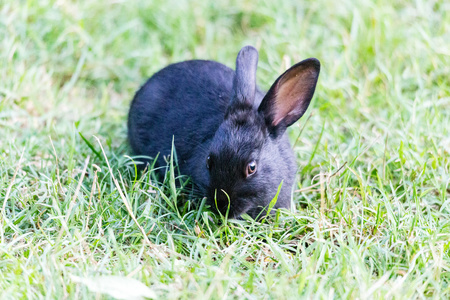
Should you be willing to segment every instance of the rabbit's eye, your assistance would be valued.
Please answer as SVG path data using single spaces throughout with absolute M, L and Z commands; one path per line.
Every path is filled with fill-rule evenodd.
M 206 165 L 207 169 L 210 169 L 211 165 L 211 158 L 208 154 L 206 161 Z
M 256 171 L 257 168 L 256 161 L 250 161 L 252 162 L 248 163 L 246 170 L 246 177 L 253 175 Z

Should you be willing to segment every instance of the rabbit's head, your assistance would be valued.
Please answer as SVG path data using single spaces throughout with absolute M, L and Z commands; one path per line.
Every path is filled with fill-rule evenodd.
M 311 58 L 298 63 L 290 68 L 275 81 L 259 105 L 254 105 L 257 97 L 256 74 L 258 58 L 258 53 L 256 49 L 250 46 L 245 46 L 239 53 L 236 60 L 236 68 L 230 104 L 224 118 L 211 143 L 205 164 L 209 174 L 208 198 L 212 207 L 231 217 L 238 217 L 245 212 L 254 218 L 264 214 L 272 199 L 278 194 L 277 201 L 274 208 L 290 207 L 291 192 L 297 168 L 292 150 L 285 134 L 286 128 L 298 120 L 306 111 L 314 93 L 320 70 L 320 64 L 317 59 Z

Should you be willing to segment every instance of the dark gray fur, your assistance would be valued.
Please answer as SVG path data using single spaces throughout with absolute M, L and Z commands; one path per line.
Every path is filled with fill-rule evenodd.
M 203 195 L 208 197 L 209 204 L 224 214 L 229 206 L 229 215 L 234 218 L 246 213 L 255 218 L 266 208 L 277 192 L 278 186 L 283 183 L 275 208 L 288 208 L 297 167 L 285 130 L 295 120 L 299 119 L 306 110 L 313 95 L 320 69 L 320 62 L 314 58 L 305 60 L 295 65 L 278 78 L 265 96 L 256 85 L 256 75 L 258 52 L 252 46 L 245 46 L 239 53 L 236 60 L 236 72 L 218 62 L 199 60 L 186 61 L 170 65 L 153 75 L 136 94 L 131 105 L 128 122 L 129 142 L 135 154 L 155 157 L 159 154 L 157 166 L 166 166 L 163 156 L 170 155 L 173 137 L 177 155 L 180 173 L 191 177 Z M 282 99 L 275 100 L 279 91 L 279 81 L 286 73 L 289 78 L 295 78 L 297 71 L 306 68 L 313 75 L 305 86 L 311 87 L 301 93 L 304 100 L 286 119 L 275 126 L 272 123 L 275 109 L 283 103 Z M 246 177 L 245 170 L 248 163 L 254 159 L 257 163 L 257 171 L 252 176 Z M 209 170 L 206 166 L 206 158 L 211 156 L 211 166 Z

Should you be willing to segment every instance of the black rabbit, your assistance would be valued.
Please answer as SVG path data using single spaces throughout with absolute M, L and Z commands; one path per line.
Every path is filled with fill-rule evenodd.
M 286 128 L 298 120 L 307 109 L 314 93 L 320 70 L 320 62 L 314 58 L 307 59 L 296 64 L 282 74 L 265 94 L 256 86 L 256 74 L 258 58 L 258 51 L 249 45 L 239 51 L 236 61 L 236 72 L 222 64 L 213 61 L 199 60 L 186 61 L 170 65 L 153 75 L 136 94 L 131 105 L 128 122 L 129 141 L 135 154 L 156 157 L 158 153 L 157 166 L 166 166 L 164 156 L 170 155 L 173 141 L 175 146 L 180 173 L 191 177 L 211 206 L 224 214 L 228 211 L 229 217 L 238 217 L 245 212 L 256 219 L 259 215 L 265 215 L 265 210 L 276 194 L 281 182 L 283 182 L 274 208 L 290 208 L 291 194 L 297 168 L 295 158 L 286 134 Z

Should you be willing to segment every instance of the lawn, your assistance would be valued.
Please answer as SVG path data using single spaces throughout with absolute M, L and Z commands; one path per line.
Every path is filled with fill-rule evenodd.
M 190 0 L 124 1 L 2 1 L 0 5 L 0 299 L 124 298 L 199 299 L 332 299 L 365 299 L 450 298 L 450 5 L 448 1 L 328 0 L 306 1 Z M 136 173 L 127 139 L 126 119 L 132 95 L 149 76 L 169 63 L 196 58 L 217 60 L 233 68 L 238 50 L 249 43 L 260 51 L 258 84 L 266 90 L 279 74 L 300 60 L 315 56 L 323 64 L 315 95 L 306 115 L 289 130 L 299 167 L 292 211 L 282 210 L 265 222 L 227 220 L 213 214 L 188 188 L 178 189 L 174 183 L 177 173 L 168 173 L 164 181 L 157 181 L 151 173 Z

